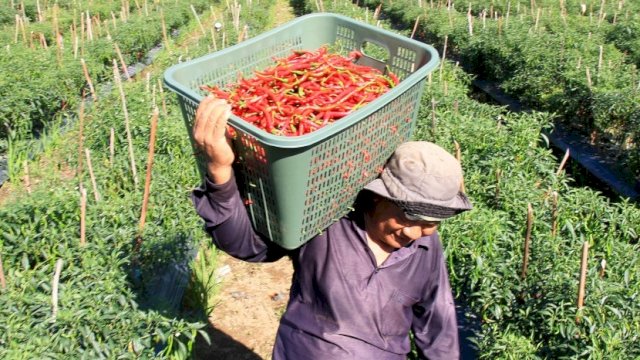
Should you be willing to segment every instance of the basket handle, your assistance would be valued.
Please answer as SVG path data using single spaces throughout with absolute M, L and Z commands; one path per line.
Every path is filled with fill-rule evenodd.
M 391 53 L 388 47 L 382 43 L 371 39 L 364 39 L 361 43 L 359 51 L 364 55 L 355 62 L 359 65 L 369 66 L 377 69 L 384 73 L 386 73 L 391 56 Z

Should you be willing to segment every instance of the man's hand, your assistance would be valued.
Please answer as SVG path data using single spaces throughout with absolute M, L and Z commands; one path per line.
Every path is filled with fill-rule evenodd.
M 212 181 L 217 184 L 222 184 L 227 182 L 231 178 L 232 170 L 232 164 L 234 160 L 234 154 L 229 142 L 225 135 L 226 131 L 227 121 L 231 113 L 231 107 L 225 100 L 216 98 L 212 96 L 208 96 L 202 100 L 197 109 L 193 129 L 193 135 L 197 149 L 203 153 L 207 161 L 207 170 Z

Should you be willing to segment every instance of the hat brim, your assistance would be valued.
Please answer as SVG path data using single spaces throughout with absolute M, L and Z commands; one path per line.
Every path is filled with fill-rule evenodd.
M 458 192 L 456 196 L 449 201 L 436 203 L 425 199 L 421 201 L 409 201 L 396 198 L 391 195 L 381 179 L 377 178 L 366 185 L 364 189 L 370 191 L 387 199 L 393 202 L 401 208 L 406 213 L 413 214 L 436 221 L 443 220 L 472 209 L 472 204 L 464 193 Z

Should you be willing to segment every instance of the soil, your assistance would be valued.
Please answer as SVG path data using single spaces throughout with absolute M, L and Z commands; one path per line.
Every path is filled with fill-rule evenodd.
M 195 347 L 196 359 L 235 360 L 270 359 L 280 317 L 284 312 L 288 299 L 293 267 L 289 259 L 285 258 L 273 263 L 249 263 L 235 259 L 220 252 L 217 259 L 220 269 L 227 269 L 228 273 L 222 277 L 221 289 L 216 298 L 216 305 L 210 318 L 211 327 L 208 331 L 211 341 L 211 345 L 201 342 Z

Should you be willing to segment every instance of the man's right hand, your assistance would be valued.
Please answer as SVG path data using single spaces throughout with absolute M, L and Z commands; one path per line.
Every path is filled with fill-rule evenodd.
M 225 135 L 226 131 L 227 121 L 231 114 L 231 107 L 225 100 L 216 98 L 212 96 L 208 96 L 202 100 L 197 109 L 193 129 L 193 135 L 196 147 L 199 150 L 203 153 L 207 161 L 207 170 L 212 181 L 217 184 L 223 184 L 230 180 L 232 173 L 232 166 L 234 159 L 234 154 L 229 141 Z

